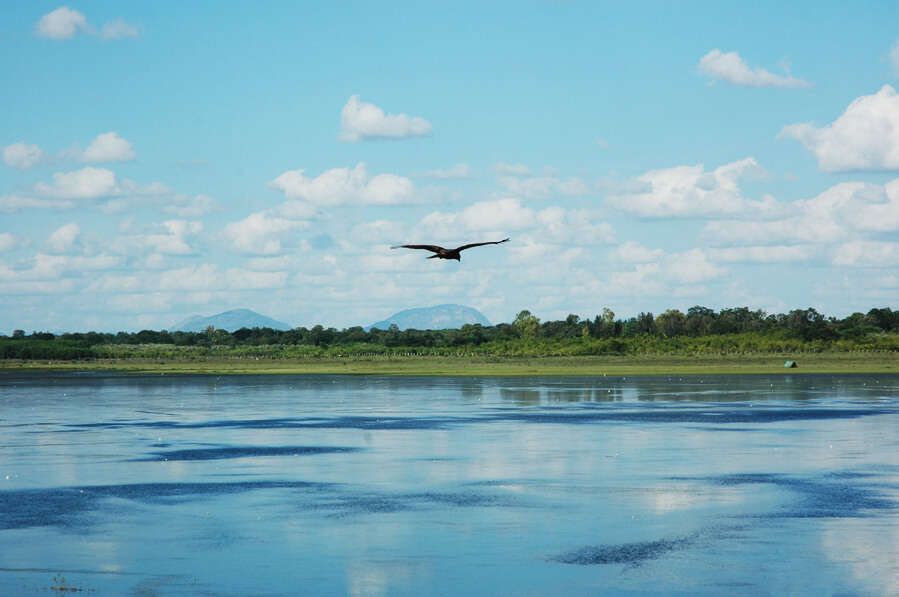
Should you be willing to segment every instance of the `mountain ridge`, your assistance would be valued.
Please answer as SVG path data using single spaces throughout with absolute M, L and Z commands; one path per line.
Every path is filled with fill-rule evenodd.
M 456 329 L 468 324 L 480 324 L 484 326 L 491 325 L 484 315 L 474 308 L 455 304 L 444 304 L 430 307 L 421 307 L 408 309 L 400 311 L 381 321 L 372 324 L 364 328 L 367 331 L 375 328 L 385 330 L 389 329 L 390 325 L 395 323 L 400 330 L 411 329 L 425 330 L 450 329 Z
M 177 324 L 172 331 L 201 332 L 211 325 L 216 329 L 221 329 L 232 332 L 242 328 L 267 327 L 279 330 L 287 330 L 292 329 L 290 325 L 258 313 L 249 309 L 235 309 L 208 316 L 195 315 L 183 320 Z

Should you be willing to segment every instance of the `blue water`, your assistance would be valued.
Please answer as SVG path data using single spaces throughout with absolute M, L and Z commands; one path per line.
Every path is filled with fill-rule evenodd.
M 899 595 L 899 375 L 849 376 L 802 375 L 682 377 L 452 378 L 352 376 L 144 376 L 73 374 L 0 374 L 0 595 L 253 595 L 447 596 L 786 595 Z

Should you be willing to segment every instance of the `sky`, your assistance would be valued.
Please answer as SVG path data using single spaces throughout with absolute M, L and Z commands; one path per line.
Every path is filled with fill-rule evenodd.
M 453 303 L 476 307 L 493 323 L 510 322 L 524 308 L 543 320 L 596 316 L 605 306 L 621 317 L 670 309 L 748 307 L 774 313 L 809 307 L 837 317 L 899 304 L 899 2 L 460 2 L 446 3 L 154 2 L 150 3 L 13 1 L 0 4 L 0 305 L 0 332 L 170 329 L 187 317 L 246 307 L 294 326 L 346 327 L 371 324 L 403 309 Z M 389 248 L 399 244 L 457 245 L 508 238 L 511 242 L 464 251 L 461 262 L 429 259 L 424 251 Z

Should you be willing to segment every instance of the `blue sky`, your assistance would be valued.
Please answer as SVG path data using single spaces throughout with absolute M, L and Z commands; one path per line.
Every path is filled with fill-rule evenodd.
M 4 108 L 0 115 L 0 332 L 168 329 L 186 316 L 246 307 L 295 325 L 364 326 L 405 308 L 451 303 L 474 306 L 494 322 L 509 321 L 524 308 L 545 319 L 594 316 L 607 306 L 621 316 L 670 308 L 747 306 L 776 313 L 811 306 L 837 316 L 899 303 L 899 39 L 897 3 L 645 3 L 623 6 L 590 2 L 478 3 L 222 3 L 12 2 L 0 7 L 0 61 Z M 423 252 L 389 249 L 397 243 L 461 244 L 510 237 L 511 243 L 464 252 L 462 263 L 426 260 Z

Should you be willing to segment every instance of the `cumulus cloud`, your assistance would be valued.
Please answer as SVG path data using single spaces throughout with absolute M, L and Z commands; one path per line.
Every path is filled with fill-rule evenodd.
M 512 176 L 530 176 L 531 172 L 529 168 L 522 164 L 510 164 L 502 162 L 498 162 L 493 166 L 493 170 L 499 175 Z
M 99 32 L 89 24 L 84 14 L 67 6 L 62 6 L 44 15 L 43 15 L 36 25 L 36 34 L 40 37 L 59 40 L 70 39 L 80 32 L 100 37 L 105 40 L 112 40 L 139 36 L 139 29 L 120 18 L 104 23 Z
M 735 85 L 755 87 L 770 87 L 795 88 L 810 87 L 809 83 L 801 79 L 793 77 L 788 74 L 782 76 L 774 74 L 760 67 L 752 68 L 747 65 L 737 52 L 722 53 L 719 49 L 714 49 L 701 58 L 698 67 L 700 73 L 711 78 L 725 81 Z
M 352 95 L 341 111 L 341 130 L 339 136 L 340 141 L 356 142 L 368 139 L 381 138 L 405 138 L 419 136 L 431 135 L 432 127 L 428 121 L 420 117 L 411 117 L 404 114 L 387 114 L 380 108 L 373 104 L 361 101 L 359 95 Z
M 368 178 L 365 163 L 360 162 L 353 169 L 345 168 L 336 168 L 328 170 L 314 178 L 305 177 L 303 168 L 285 172 L 269 183 L 270 187 L 280 190 L 289 198 L 302 199 L 318 206 L 334 206 L 354 204 L 386 205 L 408 203 L 413 200 L 413 183 L 407 178 L 392 174 L 381 174 Z
M 59 228 L 52 233 L 49 238 L 47 244 L 51 251 L 55 253 L 65 253 L 71 250 L 74 246 L 80 234 L 80 228 L 76 223 L 72 222 L 64 225 Z
M 161 272 L 155 281 L 155 286 L 161 290 L 168 291 L 244 290 L 277 288 L 283 286 L 287 277 L 286 272 L 264 272 L 248 270 L 241 268 L 230 268 L 223 271 L 213 264 L 200 264 Z
M 6 164 L 11 167 L 22 170 L 26 170 L 40 163 L 44 156 L 43 152 L 39 146 L 22 142 L 17 142 L 3 148 L 3 159 Z
M 279 254 L 282 250 L 282 244 L 287 234 L 308 228 L 309 222 L 287 219 L 268 212 L 257 212 L 239 221 L 230 223 L 225 227 L 223 232 L 226 239 L 230 241 L 232 247 L 239 252 L 251 254 L 266 255 Z
M 625 192 L 609 195 L 606 200 L 609 205 L 642 217 L 656 218 L 677 217 L 705 217 L 769 215 L 777 208 L 777 202 L 770 196 L 758 201 L 746 199 L 742 194 L 738 184 L 741 179 L 756 179 L 764 176 L 765 172 L 754 158 L 747 158 L 720 167 L 710 172 L 705 171 L 703 164 L 650 171 L 636 179 L 633 192 Z
M 576 196 L 590 194 L 590 188 L 582 179 L 575 177 L 564 179 L 553 177 L 542 177 L 526 178 L 515 176 L 502 176 L 497 180 L 507 193 L 529 199 L 546 199 L 557 196 Z
M 107 40 L 112 40 L 121 39 L 129 37 L 136 37 L 140 34 L 138 28 L 125 22 L 123 19 L 119 18 L 112 21 L 106 22 L 102 27 L 100 33 L 100 38 Z
M 857 182 L 837 184 L 811 199 L 795 201 L 777 211 L 782 214 L 780 218 L 767 221 L 719 221 L 706 224 L 701 234 L 703 240 L 719 246 L 740 246 L 790 244 L 827 244 L 849 241 L 860 236 L 899 231 L 899 178 L 884 185 Z
M 820 251 L 813 245 L 800 244 L 798 245 L 746 246 L 708 249 L 707 252 L 712 260 L 719 262 L 775 263 L 805 261 L 815 258 Z
M 665 275 L 674 282 L 684 284 L 693 284 L 712 280 L 723 275 L 727 270 L 712 261 L 705 250 L 697 248 L 683 252 L 672 254 L 665 259 Z
M 432 212 L 422 219 L 418 228 L 427 235 L 443 236 L 448 229 L 457 230 L 472 234 L 485 234 L 504 235 L 522 231 L 531 232 L 545 241 L 565 244 L 573 242 L 584 244 L 606 244 L 614 241 L 614 230 L 596 214 L 587 210 L 568 210 L 553 206 L 539 211 L 523 206 L 519 199 L 509 198 L 475 203 L 459 212 L 452 213 Z
M 163 206 L 163 211 L 181 217 L 198 217 L 210 213 L 215 209 L 217 204 L 213 198 L 203 194 L 199 194 L 193 197 L 179 194 L 173 197 L 168 205 Z
M 838 245 L 832 250 L 831 260 L 834 265 L 860 267 L 873 267 L 878 268 L 889 267 L 894 268 L 899 265 L 899 242 L 857 240 Z
M 119 136 L 116 131 L 110 131 L 97 136 L 80 156 L 80 160 L 84 162 L 124 162 L 133 161 L 136 156 L 131 143 Z
M 62 199 L 76 199 L 95 198 L 112 195 L 116 192 L 117 187 L 114 173 L 108 169 L 91 167 L 86 167 L 78 171 L 54 173 L 54 181 L 52 185 L 41 182 L 34 186 L 37 193 L 44 196 Z
M 0 233 L 0 252 L 4 252 L 9 251 L 16 247 L 20 243 L 16 236 L 10 233 Z
M 810 123 L 801 123 L 785 126 L 779 133 L 778 138 L 793 138 L 801 143 L 816 157 L 820 169 L 830 172 L 858 170 L 899 170 L 899 96 L 891 85 L 884 85 L 876 94 L 859 97 L 850 104 L 839 118 L 829 125 L 822 127 L 817 127 Z
M 69 200 L 40 198 L 18 195 L 5 195 L 0 197 L 0 212 L 10 213 L 19 211 L 23 209 L 65 209 L 74 207 L 74 203 Z
M 651 249 L 637 242 L 629 241 L 618 246 L 610 252 L 610 257 L 618 261 L 637 263 L 644 263 L 658 261 L 664 254 L 663 249 Z
M 203 230 L 202 221 L 170 220 L 162 224 L 161 230 L 144 234 L 131 235 L 127 240 L 128 244 L 133 244 L 140 248 L 149 249 L 157 253 L 165 255 L 188 255 L 197 253 L 191 244 Z
M 464 163 L 459 163 L 447 169 L 436 169 L 425 172 L 422 176 L 429 178 L 445 180 L 460 179 L 465 179 L 472 178 L 472 171 L 469 165 Z
M 89 31 L 86 18 L 83 13 L 65 6 L 62 6 L 42 16 L 37 25 L 37 33 L 40 37 L 44 37 L 54 39 L 67 39 L 73 37 L 79 30 L 84 31 Z
M 13 270 L 6 270 L 0 278 L 9 281 L 53 280 L 63 277 L 78 277 L 83 272 L 87 271 L 91 272 L 109 269 L 119 264 L 120 258 L 109 255 L 81 256 L 57 255 L 38 253 L 32 258 L 28 260 L 28 268 Z
M 32 196 L 10 198 L 8 202 L 0 201 L 0 206 L 7 202 L 6 211 L 12 211 L 28 207 L 73 207 L 72 199 L 93 199 L 110 198 L 98 207 L 106 213 L 117 213 L 132 207 L 137 201 L 158 200 L 160 196 L 171 194 L 172 190 L 166 185 L 160 182 L 141 184 L 129 179 L 118 180 L 111 170 L 89 166 L 75 171 L 54 173 L 52 185 L 41 181 L 33 186 Z M 177 194 L 173 201 L 177 202 Z

